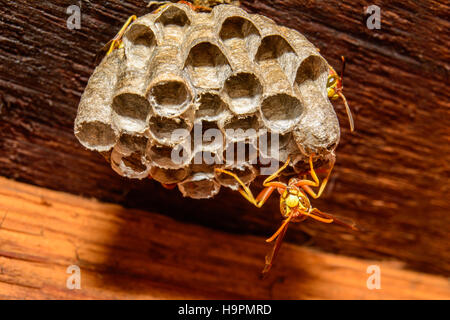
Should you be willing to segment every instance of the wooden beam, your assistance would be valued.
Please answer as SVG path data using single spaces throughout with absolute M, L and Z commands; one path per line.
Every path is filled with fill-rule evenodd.
M 258 1 L 242 0 L 244 9 L 271 17 L 279 23 L 302 32 L 334 66 L 338 68 L 340 55 L 346 56 L 348 62 L 345 93 L 354 112 L 357 132 L 350 135 L 343 106 L 338 102 L 336 106 L 342 126 L 342 139 L 337 151 L 337 164 L 326 194 L 314 204 L 317 208 L 354 219 L 367 231 L 363 233 L 350 233 L 340 228 L 311 222 L 293 226 L 286 237 L 288 241 L 298 244 L 305 243 L 321 250 L 371 259 L 394 259 L 404 262 L 408 268 L 450 276 L 450 210 L 449 191 L 450 135 L 449 46 L 449 34 L 438 30 L 449 30 L 447 1 L 430 1 L 427 5 L 414 1 L 344 1 L 276 0 Z M 0 41 L 0 175 L 41 186 L 162 213 L 178 220 L 202 225 L 223 231 L 260 236 L 267 236 L 280 224 L 277 199 L 272 199 L 261 209 L 254 208 L 233 191 L 223 189 L 215 199 L 207 201 L 183 199 L 178 190 L 168 191 L 151 181 L 133 181 L 120 178 L 111 169 L 101 156 L 83 149 L 73 136 L 73 124 L 79 99 L 94 66 L 93 60 L 97 50 L 113 36 L 131 14 L 143 15 L 146 1 L 81 1 L 81 30 L 69 30 L 66 25 L 67 7 L 77 2 L 66 0 L 57 2 L 12 0 L 0 7 L 2 37 Z M 372 4 L 380 5 L 382 18 L 380 30 L 369 30 L 364 23 L 365 7 Z M 258 182 L 251 187 L 257 189 Z
M 403 264 L 396 262 L 364 260 L 323 253 L 296 245 L 285 244 L 273 271 L 266 280 L 261 280 L 259 276 L 268 246 L 261 237 L 234 235 L 190 224 L 181 223 L 165 216 L 86 199 L 65 193 L 52 191 L 0 178 L 0 299 L 210 299 L 214 298 L 259 299 L 450 299 L 449 281 L 445 278 L 403 270 Z M 66 282 L 69 275 L 65 272 L 70 265 L 77 265 L 81 270 L 81 290 L 67 290 Z M 381 269 L 381 289 L 368 290 L 366 283 L 369 276 L 366 272 L 368 265 L 378 265 Z

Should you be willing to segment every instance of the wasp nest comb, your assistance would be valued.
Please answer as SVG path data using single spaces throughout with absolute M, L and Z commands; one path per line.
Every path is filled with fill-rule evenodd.
M 288 156 L 302 164 L 313 153 L 322 158 L 332 155 L 340 136 L 337 117 L 327 95 L 326 85 L 329 67 L 313 45 L 297 31 L 277 25 L 270 19 L 256 14 L 249 14 L 234 5 L 218 5 L 209 13 L 198 13 L 183 4 L 170 4 L 157 12 L 142 16 L 129 26 L 123 37 L 123 45 L 105 57 L 92 75 L 81 99 L 75 124 L 75 135 L 86 148 L 108 154 L 112 168 L 122 176 L 141 179 L 149 176 L 164 184 L 177 184 L 183 195 L 195 198 L 208 198 L 218 193 L 221 185 L 237 189 L 236 181 L 228 176 L 215 173 L 214 167 L 224 167 L 234 172 L 247 184 L 258 175 L 265 161 L 285 162 Z

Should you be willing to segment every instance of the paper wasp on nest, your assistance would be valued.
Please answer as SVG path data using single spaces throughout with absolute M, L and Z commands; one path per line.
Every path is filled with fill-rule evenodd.
M 334 159 L 331 163 L 326 177 L 321 184 L 313 166 L 313 155 L 309 157 L 310 173 L 313 180 L 305 179 L 300 179 L 296 177 L 290 178 L 287 184 L 280 181 L 274 181 L 290 163 L 290 159 L 277 171 L 264 180 L 263 184 L 264 188 L 255 199 L 250 189 L 233 173 L 222 169 L 215 170 L 229 175 L 238 181 L 241 186 L 239 191 L 244 198 L 259 208 L 263 206 L 273 192 L 277 190 L 280 195 L 280 212 L 285 219 L 280 227 L 271 237 L 266 240 L 268 242 L 276 241 L 272 251 L 266 257 L 266 261 L 265 266 L 262 272 L 264 276 L 269 272 L 277 255 L 290 222 L 301 222 L 309 218 L 325 223 L 335 223 L 349 228 L 353 230 L 358 230 L 354 223 L 344 218 L 338 218 L 335 216 L 321 211 L 311 205 L 308 195 L 316 199 L 320 197 L 325 188 L 334 165 Z M 310 187 L 319 187 L 318 193 Z
M 112 168 L 119 174 L 128 178 L 140 179 L 150 177 L 169 189 L 177 186 L 183 195 L 197 199 L 211 198 L 217 194 L 222 186 L 238 189 L 243 196 L 257 207 L 261 207 L 276 189 L 280 195 L 280 211 L 285 220 L 268 242 L 276 241 L 273 250 L 267 257 L 263 275 L 270 270 L 290 222 L 300 222 L 308 218 L 327 223 L 334 223 L 356 229 L 353 223 L 321 211 L 311 205 L 309 197 L 317 198 L 322 195 L 334 164 L 334 151 L 340 139 L 339 123 L 330 100 L 341 98 L 345 105 L 351 131 L 354 130 L 353 118 L 343 92 L 344 57 L 341 73 L 337 73 L 319 53 L 316 47 L 297 31 L 277 24 L 269 18 L 249 13 L 233 5 L 213 5 L 235 3 L 230 0 L 196 0 L 189 2 L 150 1 L 149 8 L 157 6 L 154 11 L 141 17 L 131 16 L 113 39 L 104 46 L 97 58 L 104 58 L 93 74 L 80 102 L 74 133 L 85 147 L 108 154 Z M 175 165 L 169 156 L 181 143 L 169 134 L 180 128 L 192 132 L 195 123 L 207 123 L 221 132 L 224 144 L 213 150 L 216 154 L 223 154 L 223 146 L 248 142 L 244 136 L 229 137 L 226 132 L 228 128 L 266 129 L 266 133 L 282 135 L 286 142 L 281 156 L 275 157 L 276 162 L 285 164 L 263 182 L 264 190 L 255 198 L 248 187 L 258 173 L 259 165 L 246 160 L 244 170 L 239 165 L 218 167 L 210 163 L 200 169 L 191 170 L 195 153 L 190 153 L 187 161 Z M 305 154 L 309 156 L 310 180 L 297 174 L 286 183 L 276 179 L 286 174 L 290 159 Z M 332 155 L 326 177 L 321 183 L 313 166 L 316 159 L 326 159 Z M 255 150 L 261 152 L 261 148 L 255 145 Z M 204 147 L 202 140 L 197 147 Z

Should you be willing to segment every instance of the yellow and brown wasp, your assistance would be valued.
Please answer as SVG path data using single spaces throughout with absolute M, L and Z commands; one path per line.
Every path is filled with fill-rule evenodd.
M 263 184 L 264 188 L 255 199 L 249 188 L 232 172 L 223 169 L 215 168 L 216 171 L 229 175 L 238 181 L 241 187 L 239 191 L 247 200 L 259 208 L 264 204 L 276 189 L 280 195 L 280 211 L 284 219 L 283 223 L 275 233 L 265 241 L 270 242 L 276 241 L 272 250 L 266 257 L 266 262 L 263 271 L 263 275 L 267 274 L 271 268 L 277 255 L 290 222 L 300 222 L 310 218 L 325 223 L 334 223 L 357 230 L 354 223 L 343 218 L 339 218 L 328 213 L 323 212 L 312 206 L 310 201 L 309 196 L 315 199 L 321 196 L 325 188 L 334 165 L 334 160 L 331 161 L 326 176 L 321 183 L 313 166 L 313 155 L 311 155 L 309 161 L 311 180 L 305 177 L 301 180 L 298 176 L 289 179 L 288 183 L 275 180 L 290 163 L 290 159 L 277 171 L 264 180 Z M 328 96 L 332 101 L 340 97 L 344 102 L 350 125 L 351 131 L 355 129 L 352 115 L 346 99 L 342 92 L 343 90 L 343 77 L 345 66 L 345 60 L 342 56 L 342 68 L 340 76 L 330 65 L 327 83 L 327 92 Z M 125 23 L 115 37 L 108 42 L 99 52 L 96 59 L 100 59 L 117 49 L 123 47 L 122 39 L 127 29 L 137 18 L 134 14 Z M 188 5 L 195 11 L 210 11 L 211 8 L 199 5 L 206 0 L 195 0 L 193 4 L 185 1 L 179 1 Z M 174 188 L 177 184 L 163 185 L 163 186 L 169 189 Z M 167 5 L 163 3 L 155 12 L 162 9 Z M 224 3 L 228 0 L 216 0 L 216 2 Z M 311 188 L 319 188 L 317 193 Z M 162 3 L 158 1 L 158 6 Z
M 334 67 L 329 66 L 329 75 L 327 81 L 327 89 L 328 99 L 335 100 L 339 98 L 343 100 L 348 118 L 350 126 L 351 131 L 354 132 L 354 122 L 352 114 L 346 99 L 342 91 L 344 87 L 343 84 L 343 79 L 345 67 L 345 58 L 341 55 L 342 65 L 340 77 L 333 68 Z
M 244 184 L 234 173 L 223 169 L 215 168 L 216 171 L 229 175 L 238 181 L 241 187 L 239 190 L 243 197 L 259 208 L 263 205 L 276 189 L 280 195 L 280 212 L 285 219 L 280 227 L 271 237 L 266 240 L 268 242 L 276 241 L 272 251 L 266 257 L 265 267 L 262 272 L 264 276 L 269 272 L 277 255 L 290 222 L 300 222 L 310 218 L 325 223 L 335 223 L 352 229 L 357 230 L 356 226 L 352 221 L 348 221 L 344 218 L 339 218 L 333 215 L 321 211 L 311 205 L 308 195 L 316 199 L 320 197 L 324 190 L 334 165 L 334 160 L 331 161 L 326 178 L 321 183 L 313 167 L 313 155 L 309 157 L 310 172 L 312 180 L 306 179 L 300 179 L 296 177 L 290 178 L 287 184 L 280 181 L 274 181 L 290 163 L 290 159 L 277 171 L 264 180 L 263 184 L 264 188 L 255 199 L 249 187 Z M 311 187 L 319 187 L 318 192 L 315 192 Z

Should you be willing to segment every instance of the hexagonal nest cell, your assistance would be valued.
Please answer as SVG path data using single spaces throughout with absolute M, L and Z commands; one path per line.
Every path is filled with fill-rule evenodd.
M 282 164 L 290 155 L 296 166 L 307 165 L 307 159 L 313 151 L 316 155 L 316 161 L 321 162 L 333 153 L 339 141 L 339 126 L 335 112 L 327 96 L 326 83 L 329 67 L 316 48 L 296 31 L 276 25 L 271 19 L 254 14 L 249 14 L 234 5 L 217 5 L 210 13 L 193 11 L 186 4 L 169 4 L 159 10 L 140 17 L 129 26 L 123 37 L 123 45 L 104 58 L 91 77 L 80 101 L 74 131 L 81 144 L 87 148 L 107 155 L 113 169 L 120 175 L 135 179 L 150 177 L 164 184 L 177 184 L 182 195 L 196 199 L 214 197 L 223 186 L 235 189 L 239 186 L 231 176 L 215 173 L 214 168 L 225 168 L 237 174 L 246 184 L 250 184 L 261 171 L 263 161 L 271 158 Z M 279 137 L 279 143 L 273 144 L 274 137 Z M 279 152 L 274 152 L 275 145 Z

